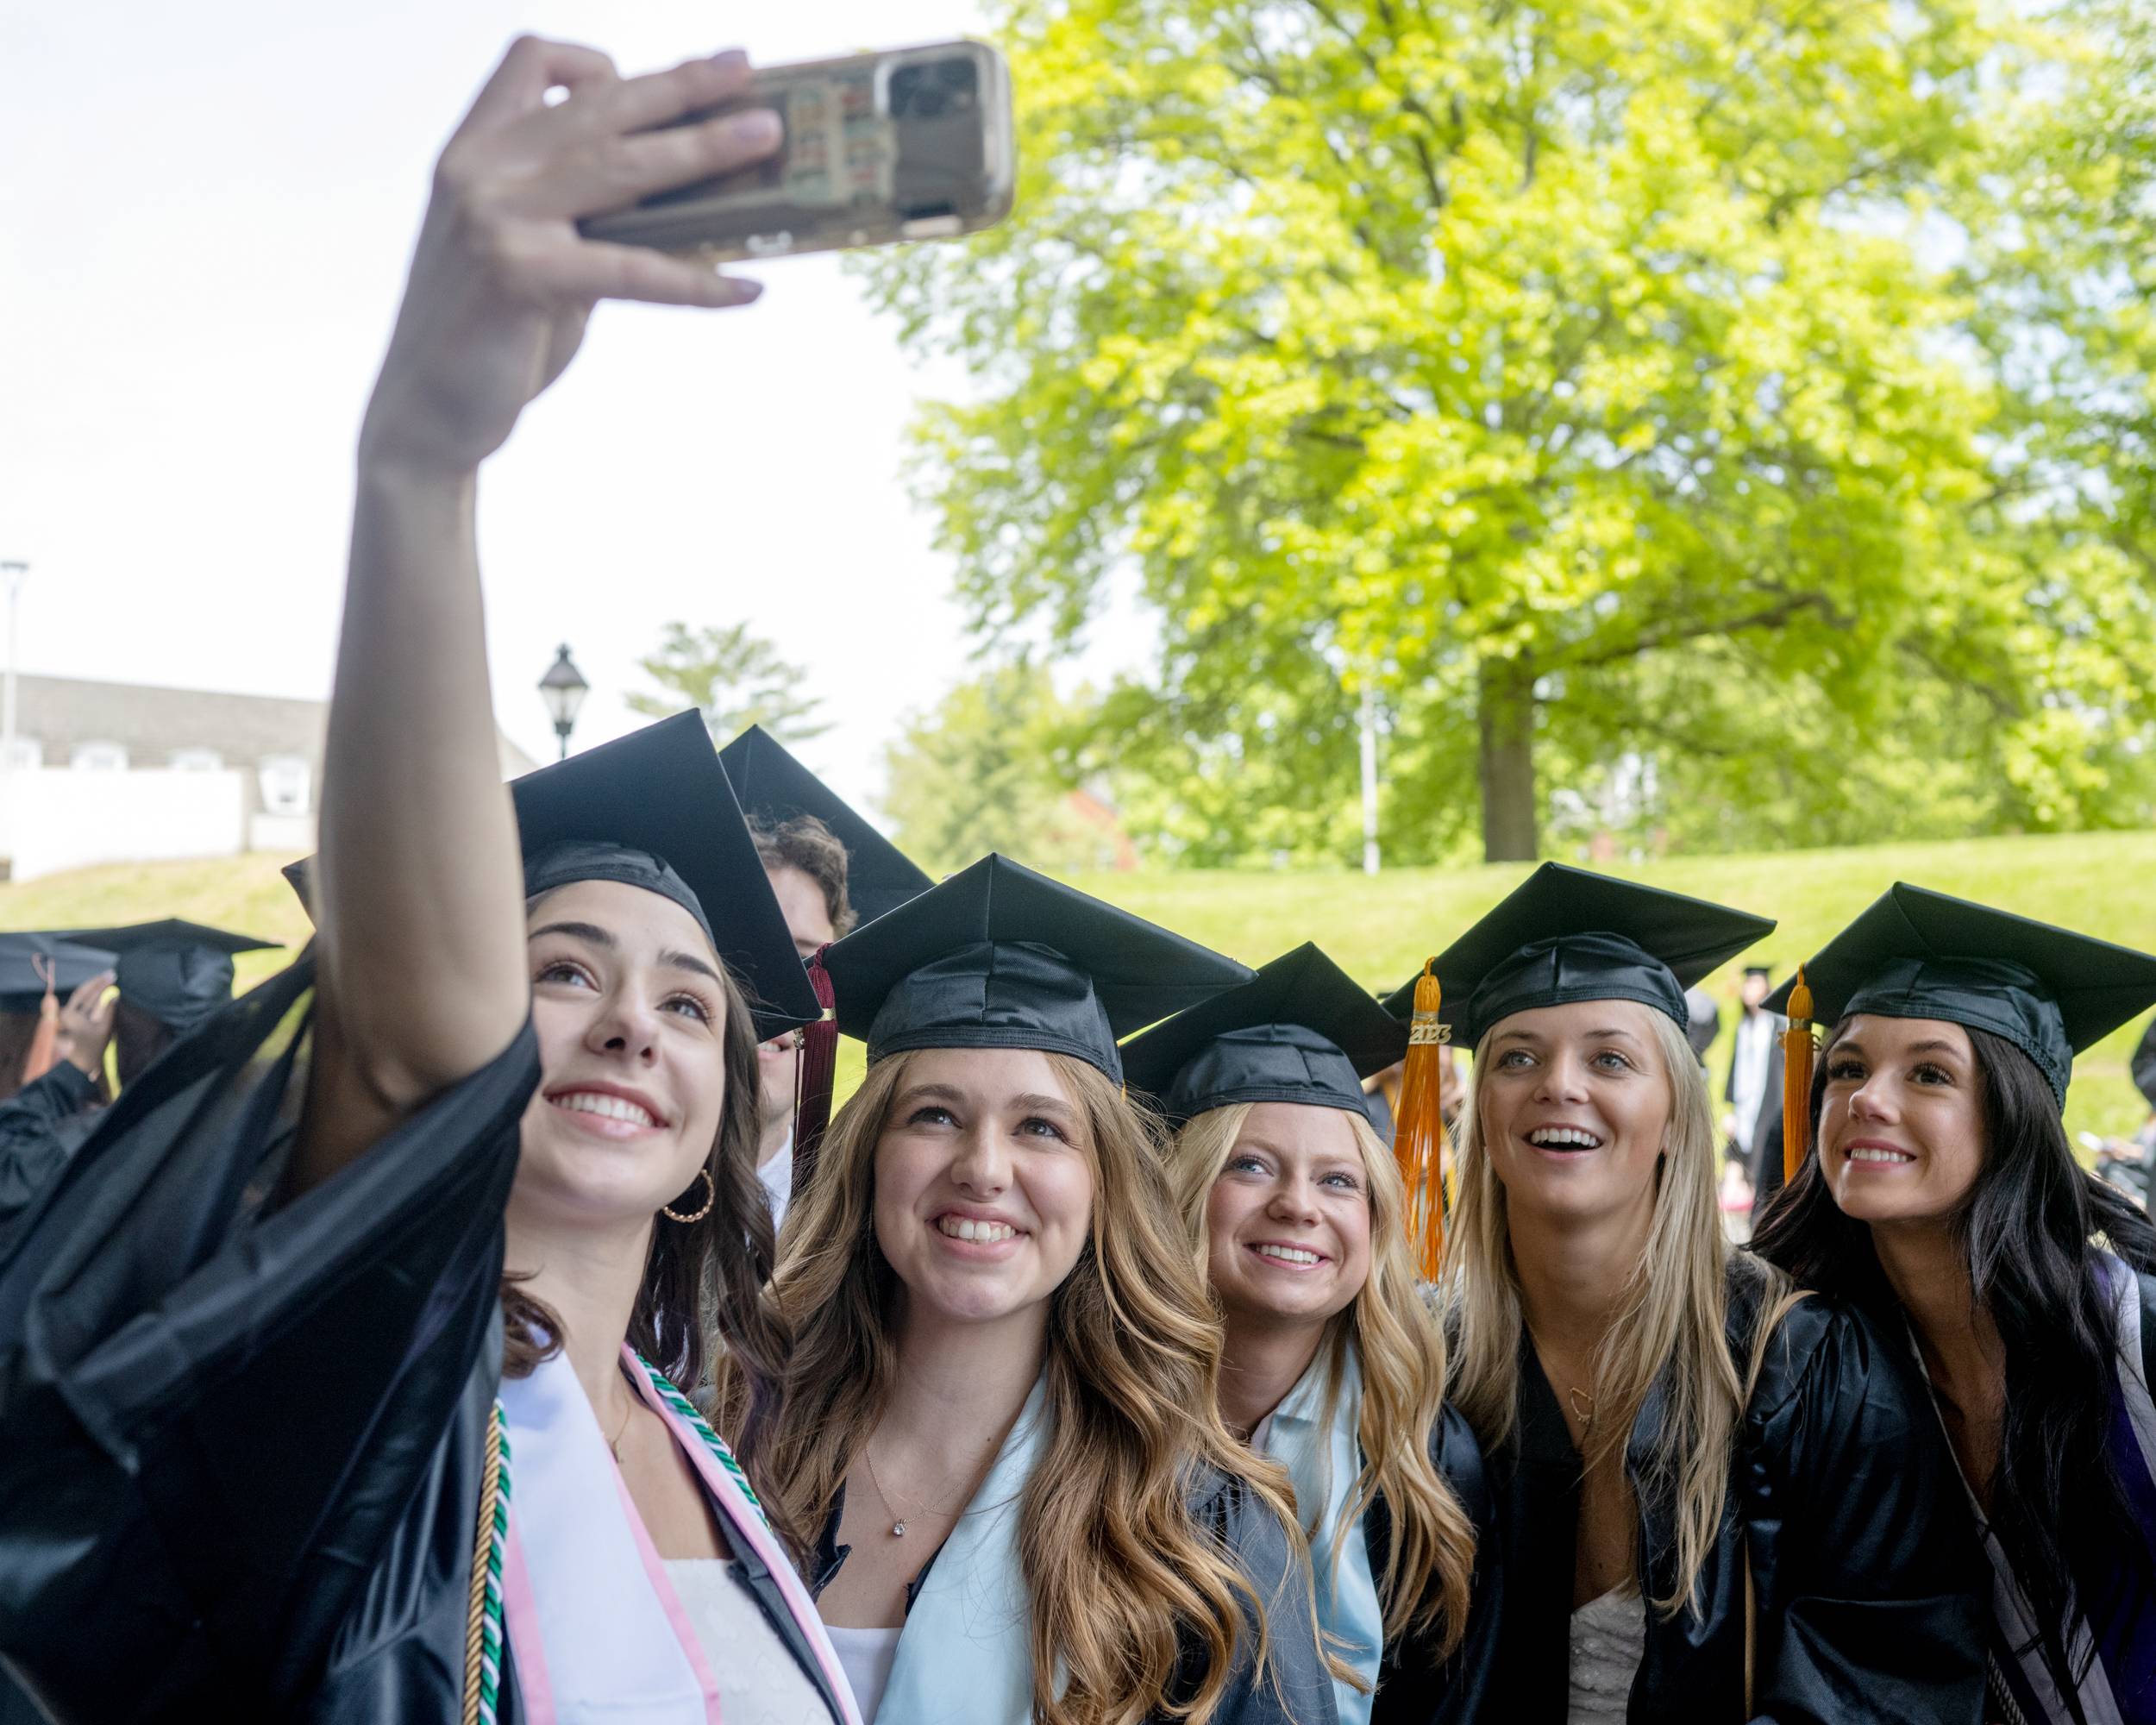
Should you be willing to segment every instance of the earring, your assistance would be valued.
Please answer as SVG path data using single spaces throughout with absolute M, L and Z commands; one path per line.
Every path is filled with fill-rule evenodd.
M 706 1187 L 706 1199 L 702 1208 L 691 1214 L 680 1214 L 669 1207 L 661 1207 L 659 1214 L 678 1223 L 687 1224 L 699 1221 L 708 1215 L 717 1201 L 715 1183 L 708 1168 L 699 1170 Z

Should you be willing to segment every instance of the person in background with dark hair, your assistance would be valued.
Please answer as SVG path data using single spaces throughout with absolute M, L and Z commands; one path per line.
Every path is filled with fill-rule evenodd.
M 501 786 L 476 544 L 479 469 L 573 355 L 594 304 L 611 297 L 718 308 L 753 294 L 691 260 L 586 241 L 579 217 L 768 158 L 781 127 L 767 107 L 670 127 L 749 92 L 746 57 L 726 54 L 627 79 L 592 49 L 523 37 L 511 47 L 442 153 L 404 300 L 360 437 L 351 553 L 323 770 L 317 939 L 299 961 L 186 1036 L 146 1070 L 35 1204 L 0 1277 L 0 1660 L 55 1721 L 525 1722 L 855 1725 L 858 1716 L 752 1461 L 736 1462 L 682 1392 L 716 1351 L 747 1383 L 745 1434 L 768 1424 L 791 1337 L 768 1293 L 774 1236 L 754 1170 L 756 1042 L 818 1010 L 702 720 L 686 714 Z
M 1831 1023 L 1812 1090 L 1816 1147 L 1757 1225 L 1752 1249 L 1797 1280 L 1907 1322 L 1993 1569 L 1989 1719 L 2065 1725 L 2148 1725 L 2156 1720 L 2156 1228 L 2131 1202 L 2085 1172 L 2072 1155 L 2060 1117 L 2074 1056 L 2156 999 L 2156 957 L 1899 882 L 1803 967 L 1821 1021 Z
M 799 815 L 775 825 L 751 820 L 756 848 L 797 949 L 805 964 L 854 927 L 856 918 L 847 894 L 847 851 L 828 826 L 814 816 Z M 804 1032 L 790 1031 L 757 1048 L 760 1084 L 758 1174 L 768 1198 L 774 1225 L 782 1222 L 793 1190 L 795 1137 Z
M 725 746 L 718 756 L 753 830 L 768 876 L 822 1003 L 833 1004 L 819 958 L 824 947 L 928 889 L 931 878 L 760 725 L 751 725 Z M 829 1019 L 759 1048 L 761 1088 L 759 1170 L 778 1225 L 829 1118 L 837 1029 Z
M 105 1051 L 112 1038 L 116 997 L 111 993 L 114 974 L 106 970 L 81 982 L 71 992 L 57 1017 L 56 1064 L 0 1104 L 0 1260 L 6 1257 L 18 1220 L 39 1191 L 54 1176 L 93 1125 L 104 1078 Z
M 1728 1107 L 1722 1122 L 1729 1157 L 1745 1168 L 1748 1182 L 1755 1194 L 1763 1191 L 1763 1157 L 1780 1154 L 1779 1138 L 1765 1151 L 1764 1126 L 1779 1101 L 1783 1080 L 1783 1056 L 1779 1038 L 1785 1021 L 1762 1007 L 1771 988 L 1771 972 L 1766 966 L 1746 965 L 1740 985 L 1740 1007 L 1723 1098 Z

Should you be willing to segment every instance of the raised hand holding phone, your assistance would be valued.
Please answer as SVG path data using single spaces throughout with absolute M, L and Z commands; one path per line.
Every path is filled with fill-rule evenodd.
M 574 354 L 592 305 L 605 298 L 715 309 L 746 304 L 758 286 L 717 274 L 709 266 L 652 250 L 583 237 L 577 220 L 676 185 L 734 172 L 771 154 L 781 141 L 779 117 L 766 108 L 739 109 L 692 124 L 668 123 L 741 96 L 751 84 L 747 56 L 735 51 L 624 79 L 605 54 L 588 47 L 528 37 L 514 42 L 442 150 L 392 342 L 367 412 L 361 439 L 362 462 L 442 474 L 467 474 L 505 441 L 524 406 L 557 378 Z

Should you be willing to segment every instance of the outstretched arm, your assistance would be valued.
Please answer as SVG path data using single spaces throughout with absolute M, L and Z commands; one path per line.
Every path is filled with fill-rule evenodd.
M 777 116 L 761 110 L 661 131 L 649 129 L 740 94 L 749 78 L 745 59 L 732 53 L 626 80 L 595 50 L 528 38 L 514 43 L 442 152 L 397 325 L 360 435 L 351 556 L 326 755 L 316 906 L 319 919 L 318 1044 L 292 1181 L 301 1189 L 334 1173 L 420 1103 L 482 1066 L 511 1043 L 528 1009 L 520 873 L 512 811 L 499 777 L 474 536 L 477 469 L 574 355 L 592 305 L 607 298 L 710 308 L 744 304 L 756 290 L 680 258 L 583 240 L 575 220 L 672 185 L 726 172 L 768 154 L 780 140 Z

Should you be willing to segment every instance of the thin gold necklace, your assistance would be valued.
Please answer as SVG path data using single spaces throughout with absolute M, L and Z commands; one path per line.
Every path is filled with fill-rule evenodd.
M 872 1485 L 887 1508 L 894 1513 L 889 1533 L 895 1538 L 904 1538 L 907 1530 L 907 1521 L 903 1509 L 882 1484 L 877 1474 L 869 1446 L 865 1443 L 861 1451 Z M 922 1513 L 941 1515 L 949 1514 L 949 1509 L 926 1509 Z
M 635 1410 L 636 1403 L 632 1396 L 624 1410 L 624 1417 L 614 1436 L 608 1440 L 610 1449 L 617 1465 L 621 1460 L 621 1453 L 618 1446 Z

